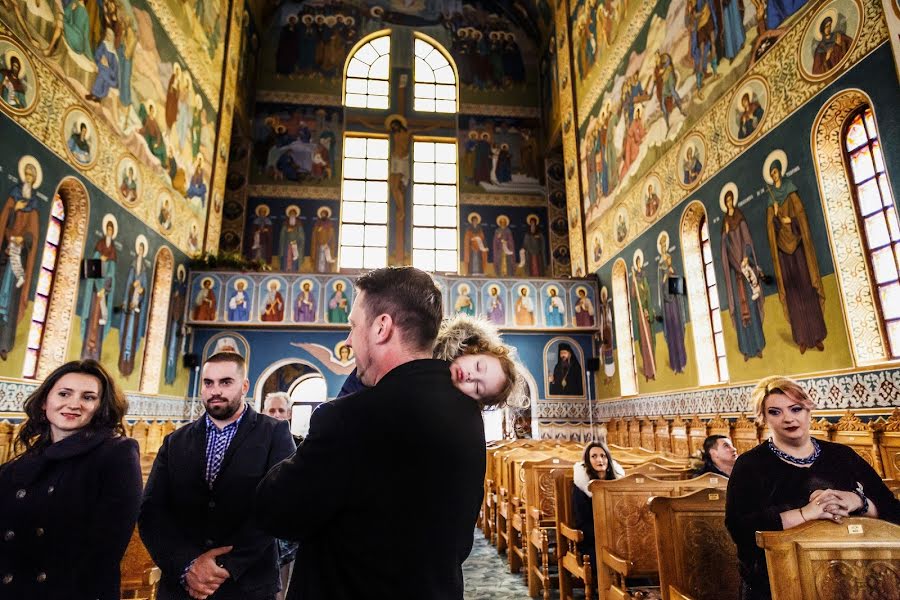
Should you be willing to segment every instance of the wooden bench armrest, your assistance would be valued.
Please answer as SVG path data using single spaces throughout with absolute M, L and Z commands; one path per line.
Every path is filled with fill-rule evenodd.
M 584 538 L 584 533 L 580 530 L 571 528 L 563 523 L 559 523 L 559 531 L 563 537 L 572 541 L 578 543 L 582 542 Z
M 161 579 L 161 568 L 155 566 L 145 571 L 145 580 L 147 585 L 156 585 Z
M 602 550 L 602 555 L 600 559 L 603 563 L 624 577 L 628 577 L 631 571 L 632 565 L 631 561 L 625 560 L 604 547 Z
M 669 600 L 694 600 L 694 598 L 682 592 L 674 585 L 669 585 Z
M 531 518 L 535 523 L 540 523 L 542 514 L 541 510 L 535 507 L 530 507 L 528 513 Z

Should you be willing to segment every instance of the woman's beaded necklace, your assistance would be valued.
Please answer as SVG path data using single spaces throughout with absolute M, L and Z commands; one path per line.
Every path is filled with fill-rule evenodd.
M 810 465 L 814 463 L 821 453 L 821 448 L 816 439 L 814 438 L 810 438 L 813 446 L 813 451 L 811 455 L 805 458 L 798 458 L 786 453 L 775 446 L 772 438 L 768 438 L 768 447 L 777 457 L 789 463 L 802 466 Z

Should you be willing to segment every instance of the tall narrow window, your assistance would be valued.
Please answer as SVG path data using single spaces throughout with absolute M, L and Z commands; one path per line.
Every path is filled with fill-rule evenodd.
M 456 104 L 456 76 L 452 66 L 444 54 L 436 46 L 421 38 L 417 37 L 414 42 L 415 58 L 414 77 L 415 81 L 414 94 L 414 110 L 424 112 L 455 113 L 457 109 Z
M 388 175 L 389 171 L 389 142 L 388 138 L 356 137 L 346 136 L 344 142 L 344 156 L 340 235 L 340 268 L 367 269 L 384 267 L 387 263 Z
M 704 214 L 701 220 L 699 231 L 704 277 L 709 315 L 712 326 L 713 345 L 715 353 L 715 362 L 718 372 L 718 382 L 724 382 L 728 380 L 728 370 L 718 290 L 706 215 Z
M 624 260 L 618 259 L 613 266 L 612 279 L 613 301 L 617 347 L 619 363 L 620 391 L 622 396 L 634 395 L 638 393 L 636 360 L 634 349 L 633 323 L 631 313 L 631 307 L 627 277 L 627 268 Z
M 23 377 L 31 379 L 35 377 L 38 359 L 42 346 L 44 331 L 57 263 L 62 234 L 65 220 L 65 206 L 61 197 L 57 194 L 53 199 L 40 267 L 30 327 L 27 340 L 26 352 L 23 369 Z M 21 273 L 20 280 L 24 280 L 25 274 Z
M 357 49 L 347 63 L 344 105 L 352 107 L 376 109 L 389 109 L 390 41 L 390 32 L 370 40 Z
M 849 117 L 844 134 L 844 150 L 850 176 L 850 185 L 855 201 L 855 206 L 865 241 L 866 257 L 875 288 L 880 318 L 888 343 L 891 358 L 900 358 L 900 229 L 890 185 L 887 178 L 884 161 L 871 107 L 866 105 Z
M 413 265 L 423 270 L 434 272 L 457 272 L 458 266 L 457 157 L 456 142 L 430 141 L 418 141 L 414 142 L 413 161 Z

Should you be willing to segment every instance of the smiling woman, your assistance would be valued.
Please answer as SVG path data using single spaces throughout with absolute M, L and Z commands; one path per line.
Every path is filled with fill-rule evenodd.
M 120 598 L 119 565 L 136 521 L 141 491 L 141 475 L 137 442 L 125 436 L 123 418 L 128 405 L 124 395 L 100 364 L 92 360 L 69 362 L 51 373 L 25 402 L 26 419 L 15 441 L 20 456 L 0 468 L 0 531 L 4 531 L 4 542 L 0 547 L 0 579 L 9 598 L 96 598 L 108 600 Z
M 737 546 L 742 578 L 742 597 L 746 600 L 767 599 L 771 596 L 764 552 L 755 544 L 755 532 L 790 529 L 811 520 L 829 520 L 839 523 L 849 515 L 867 516 L 900 523 L 900 504 L 869 464 L 848 446 L 817 440 L 810 436 L 811 411 L 816 405 L 797 381 L 774 375 L 759 382 L 751 395 L 758 421 L 767 425 L 772 434 L 770 439 L 738 457 L 729 480 L 726 504 L 726 524 Z

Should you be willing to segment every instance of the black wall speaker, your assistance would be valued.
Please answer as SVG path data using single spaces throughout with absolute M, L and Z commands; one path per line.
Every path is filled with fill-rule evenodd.
M 81 265 L 81 279 L 94 279 L 103 277 L 102 268 L 102 260 L 98 258 L 97 259 L 92 258 L 88 259 L 83 259 Z
M 600 358 L 598 357 L 587 358 L 586 367 L 587 371 L 594 372 L 600 370 L 601 366 Z
M 686 295 L 685 286 L 685 281 L 683 277 L 673 276 L 675 277 L 669 277 L 668 282 L 668 290 L 670 294 L 675 295 Z
M 183 367 L 185 368 L 192 369 L 198 367 L 200 363 L 199 355 L 195 353 L 188 353 L 183 355 L 182 359 Z

